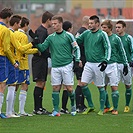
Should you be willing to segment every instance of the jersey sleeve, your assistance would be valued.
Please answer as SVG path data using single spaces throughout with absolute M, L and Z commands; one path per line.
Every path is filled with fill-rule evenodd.
M 50 40 L 48 36 L 43 43 L 36 45 L 36 46 L 40 52 L 44 52 L 49 46 L 50 44 Z
M 129 40 L 129 44 L 132 44 L 130 45 L 131 53 L 131 60 L 133 63 L 133 37 L 130 35 L 128 35 Z
M 110 42 L 108 36 L 106 32 L 102 31 L 103 43 L 104 43 L 105 53 L 105 61 L 109 61 L 111 56 L 111 47 Z
M 117 41 L 119 45 L 118 44 L 120 52 L 120 53 L 122 57 L 124 62 L 123 61 L 124 65 L 128 64 L 127 55 L 126 57 L 126 52 L 125 52 L 123 44 L 120 38 L 117 36 Z

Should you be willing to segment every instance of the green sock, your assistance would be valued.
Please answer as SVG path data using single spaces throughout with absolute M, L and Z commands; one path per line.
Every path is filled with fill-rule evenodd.
M 84 96 L 86 99 L 88 103 L 89 108 L 90 107 L 94 107 L 91 96 L 91 93 L 88 87 L 89 86 L 84 86 L 82 87 L 82 91 L 84 95 Z
M 76 105 L 75 104 L 75 91 L 73 89 L 72 93 L 68 92 L 68 96 L 70 97 L 71 105 L 72 106 Z
M 59 92 L 53 92 L 52 94 L 52 98 L 53 102 L 54 110 L 55 111 L 59 112 Z
M 104 107 L 106 99 L 105 89 L 103 88 L 99 88 L 100 96 L 100 110 L 104 111 Z
M 116 90 L 112 92 L 112 99 L 114 110 L 117 110 L 118 106 L 119 96 L 119 92 L 120 91 Z
M 129 105 L 131 99 L 132 93 L 132 89 L 130 88 L 127 89 L 126 87 L 125 97 L 126 99 L 126 106 L 130 106 Z
M 105 104 L 106 108 L 110 108 L 110 102 L 109 104 L 108 94 L 106 90 L 105 91 L 106 99 Z

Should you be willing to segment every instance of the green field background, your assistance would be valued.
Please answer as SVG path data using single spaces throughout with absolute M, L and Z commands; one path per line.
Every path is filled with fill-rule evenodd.
M 77 114 L 76 116 L 72 116 L 69 114 L 62 115 L 59 117 L 50 117 L 46 115 L 35 115 L 31 117 L 9 118 L 11 119 L 0 119 L 0 133 L 132 133 L 133 131 L 133 97 L 130 106 L 130 111 L 129 113 L 125 113 L 123 112 L 125 104 L 125 90 L 124 85 L 120 82 L 119 88 L 120 96 L 119 101 L 119 105 L 118 109 L 119 113 L 116 117 L 110 113 L 105 114 L 102 116 L 96 115 L 99 110 L 99 92 L 97 88 L 92 84 L 89 85 L 90 90 L 92 94 L 92 98 L 96 109 L 96 111 L 87 115 Z M 52 103 L 52 88 L 50 82 L 50 76 L 48 76 L 48 80 L 47 82 L 46 89 L 44 92 L 43 106 L 49 111 L 52 111 L 53 108 Z M 31 78 L 31 84 L 29 85 L 29 89 L 27 95 L 27 99 L 25 108 L 25 112 L 32 113 L 33 109 L 33 91 L 35 83 L 33 83 Z M 18 90 L 17 94 L 15 106 L 15 111 L 18 111 L 18 100 L 19 92 Z M 111 90 L 109 86 L 108 88 L 110 102 L 112 105 L 111 98 Z M 4 113 L 5 111 L 6 100 L 4 100 L 4 104 L 2 110 Z M 70 111 L 70 99 L 67 106 Z M 60 100 L 62 95 L 62 91 L 61 89 L 60 96 Z M 75 82 L 74 89 L 76 85 L 76 79 Z M 5 98 L 6 98 L 6 94 L 7 90 L 5 93 Z M 60 108 L 61 106 L 61 100 L 60 102 Z

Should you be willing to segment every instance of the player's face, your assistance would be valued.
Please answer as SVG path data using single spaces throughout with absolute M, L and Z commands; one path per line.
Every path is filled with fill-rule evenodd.
M 109 29 L 107 25 L 103 25 L 102 24 L 101 29 L 107 33 L 108 35 L 111 31 L 110 27 Z
M 116 24 L 116 31 L 118 35 L 119 35 L 125 32 L 125 26 L 124 28 L 122 24 Z
M 57 20 L 52 20 L 52 26 L 55 31 L 56 32 L 60 32 L 62 29 L 62 23 Z
M 49 29 L 52 25 L 52 23 L 50 19 L 47 20 L 48 26 Z
M 89 20 L 89 29 L 93 31 L 95 31 L 98 27 L 100 25 L 93 20 Z

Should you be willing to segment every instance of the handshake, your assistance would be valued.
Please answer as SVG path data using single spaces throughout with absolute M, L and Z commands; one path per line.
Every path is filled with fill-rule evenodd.
M 34 40 L 31 42 L 33 45 L 33 47 L 37 47 L 35 46 L 40 43 L 40 42 L 37 35 L 30 29 L 29 32 L 30 37 Z

